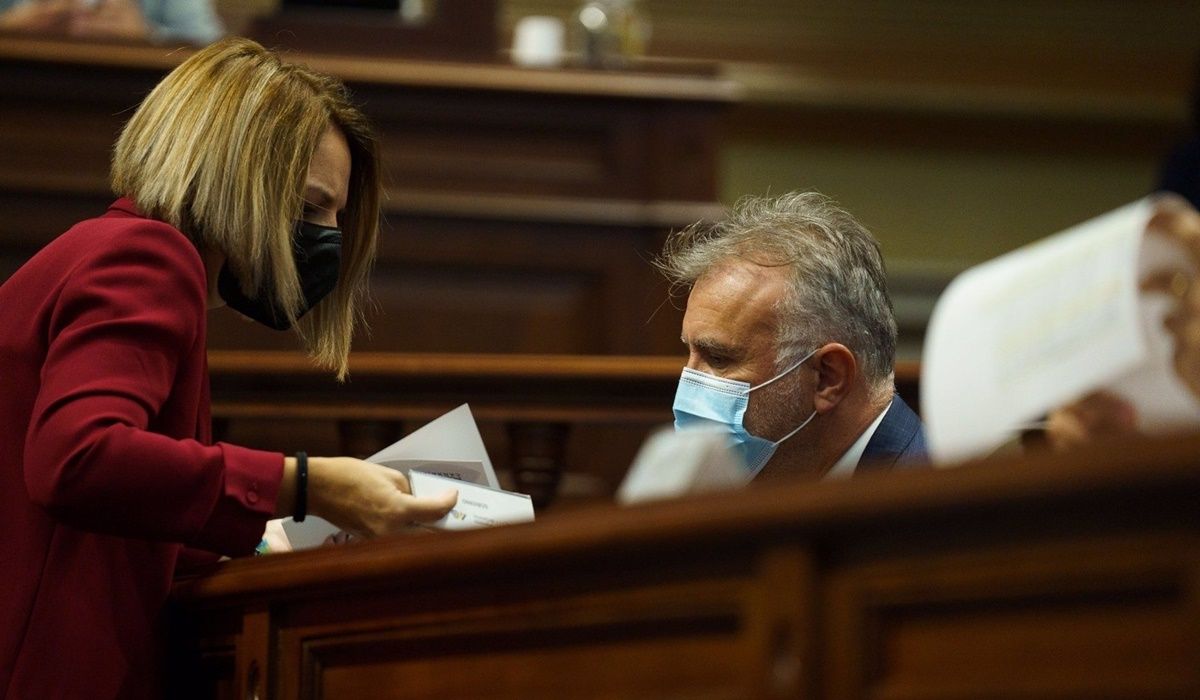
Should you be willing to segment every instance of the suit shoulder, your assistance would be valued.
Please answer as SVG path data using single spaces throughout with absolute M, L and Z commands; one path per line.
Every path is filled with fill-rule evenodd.
M 63 243 L 74 249 L 85 264 L 87 259 L 103 264 L 117 264 L 152 267 L 181 273 L 192 281 L 206 285 L 204 265 L 199 252 L 190 239 L 168 223 L 143 217 L 102 217 L 81 222 L 63 234 Z

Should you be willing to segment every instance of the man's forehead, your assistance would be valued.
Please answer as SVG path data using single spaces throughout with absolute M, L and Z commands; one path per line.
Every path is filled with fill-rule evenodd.
M 773 337 L 777 324 L 777 307 L 787 288 L 787 268 L 758 265 L 743 259 L 734 258 L 713 267 L 697 280 L 689 296 L 684 326 L 684 341 L 693 343 L 702 340 L 707 343 L 742 344 L 752 337 L 767 335 Z

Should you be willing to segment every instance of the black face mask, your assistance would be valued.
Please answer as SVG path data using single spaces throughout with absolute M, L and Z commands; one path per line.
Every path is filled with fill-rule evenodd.
M 338 280 L 341 255 L 341 230 L 299 220 L 293 232 L 293 252 L 304 299 L 302 307 L 297 314 L 297 318 L 303 315 L 334 289 Z M 256 297 L 246 296 L 230 267 L 226 264 L 221 267 L 218 279 L 218 293 L 229 307 L 250 318 L 276 330 L 287 330 L 291 325 L 286 314 L 276 306 L 269 293 L 261 289 Z

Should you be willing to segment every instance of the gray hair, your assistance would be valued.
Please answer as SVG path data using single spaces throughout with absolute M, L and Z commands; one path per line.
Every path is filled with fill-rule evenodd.
M 886 285 L 886 274 L 878 241 L 851 215 L 822 193 L 789 193 L 776 198 L 748 197 L 739 201 L 724 220 L 713 224 L 699 222 L 671 235 L 655 264 L 672 282 L 674 290 L 691 288 L 705 273 L 728 258 L 742 258 L 764 266 L 790 266 L 792 272 L 786 296 L 777 306 L 781 320 L 777 333 L 777 366 L 781 369 L 826 342 L 840 342 L 855 354 L 875 399 L 892 392 L 897 329 Z

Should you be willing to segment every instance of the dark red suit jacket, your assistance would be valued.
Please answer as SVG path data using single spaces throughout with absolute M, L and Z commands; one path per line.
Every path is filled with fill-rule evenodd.
M 182 544 L 232 556 L 252 551 L 274 509 L 283 467 L 283 455 L 211 443 L 206 348 L 206 274 L 197 249 L 182 233 L 164 223 L 142 217 L 128 200 L 118 200 L 103 217 L 79 223 L 43 249 L 0 286 L 0 694 L 14 698 L 99 698 L 152 696 L 157 692 L 158 624 Z

